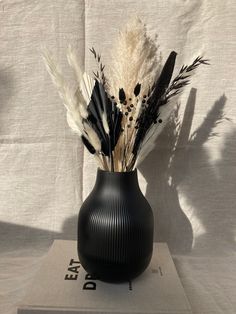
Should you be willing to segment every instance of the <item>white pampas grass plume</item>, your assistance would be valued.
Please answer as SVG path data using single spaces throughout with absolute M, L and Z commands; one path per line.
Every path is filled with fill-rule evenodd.
M 64 105 L 68 106 L 69 105 L 67 97 L 68 91 L 68 87 L 62 74 L 60 69 L 56 63 L 55 62 L 51 54 L 48 49 L 44 48 L 42 50 L 42 54 L 44 62 L 48 72 L 49 73 L 54 84 L 56 86 L 60 96 L 64 103 Z
M 75 93 L 72 92 L 66 82 L 59 67 L 54 60 L 50 52 L 45 48 L 43 48 L 42 53 L 44 62 L 53 82 L 56 87 L 65 107 L 66 107 L 67 111 L 67 121 L 72 130 L 80 135 L 84 133 L 84 129 L 83 125 L 82 120 L 87 118 L 88 114 L 87 110 L 86 110 L 84 98 L 78 87 Z
M 74 71 L 78 82 L 80 82 L 82 78 L 83 74 L 83 73 L 79 64 L 79 63 L 75 49 L 73 49 L 71 45 L 69 45 L 67 51 L 67 59 L 69 64 L 73 69 Z
M 82 121 L 80 125 L 80 127 L 78 122 L 76 123 L 74 118 L 70 112 L 68 110 L 67 112 L 67 122 L 69 126 L 73 131 L 74 132 L 81 136 L 83 131 L 83 130 Z
M 93 155 L 97 163 L 100 168 L 105 170 L 109 170 L 107 166 L 101 156 L 97 153 L 96 153 Z
M 82 93 L 83 96 L 87 104 L 89 104 L 91 97 L 92 92 L 95 84 L 95 80 L 89 76 L 85 71 L 82 78 L 82 80 L 80 82 L 80 86 Z
M 154 80 L 160 72 L 161 57 L 158 51 L 158 47 L 153 39 L 148 37 L 145 24 L 137 17 L 129 23 L 124 30 L 120 32 L 118 39 L 115 43 L 112 52 L 112 63 L 110 71 L 110 77 L 109 81 L 110 87 L 110 94 L 118 97 L 119 88 L 123 88 L 126 94 L 126 98 L 132 97 L 134 89 L 137 83 L 142 83 L 141 91 L 143 94 L 147 94 L 149 89 L 152 85 Z
M 147 156 L 154 148 L 155 147 L 155 143 L 158 137 L 163 130 L 166 124 L 169 120 L 169 118 L 173 112 L 176 106 L 172 103 L 176 100 L 174 98 L 172 101 L 164 106 L 160 107 L 160 111 L 159 109 L 160 114 L 158 118 L 159 121 L 161 119 L 162 123 L 153 124 L 149 131 L 148 131 L 142 144 L 140 150 L 138 154 L 138 157 L 134 166 L 135 167 L 137 167 Z
M 109 135 L 109 128 L 107 120 L 107 116 L 105 112 L 102 114 L 102 122 L 104 129 L 107 135 L 108 133 Z
M 77 56 L 75 49 L 74 50 L 70 44 L 67 51 L 67 59 L 69 64 L 72 68 L 74 71 L 77 80 L 78 86 L 76 93 L 77 98 L 81 105 L 82 106 L 86 109 L 86 108 L 90 101 L 91 96 L 95 81 L 86 73 L 82 73 Z
M 101 150 L 101 143 L 99 138 L 97 134 L 87 122 L 84 122 L 84 128 L 86 135 L 87 138 L 97 152 L 100 152 Z
M 54 84 L 55 85 L 62 100 L 67 110 L 70 110 L 74 108 L 74 100 L 70 90 L 65 80 L 59 67 L 54 60 L 50 52 L 45 48 L 42 51 L 43 59 L 48 72 L 50 75 Z

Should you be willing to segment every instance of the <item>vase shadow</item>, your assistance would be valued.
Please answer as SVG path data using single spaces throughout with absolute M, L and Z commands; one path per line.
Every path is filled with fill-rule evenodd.
M 197 159 L 201 157 L 207 164 L 209 160 L 209 156 L 200 149 L 210 136 L 215 136 L 212 132 L 217 123 L 222 119 L 224 105 L 226 101 L 226 97 L 222 96 L 212 107 L 210 111 L 197 131 L 190 135 L 196 101 L 197 90 L 192 87 L 187 101 L 181 125 L 179 122 L 178 115 L 179 107 L 177 107 L 174 117 L 168 123 L 162 133 L 157 140 L 156 147 L 139 166 L 138 168 L 147 182 L 146 192 L 146 196 L 153 210 L 155 219 L 155 226 L 154 241 L 165 242 L 167 243 L 172 253 L 177 254 L 186 254 L 192 250 L 193 242 L 193 229 L 189 218 L 181 207 L 179 197 L 178 188 L 182 181 L 189 177 L 191 173 L 191 165 L 193 157 Z
M 191 144 L 187 153 L 187 157 L 189 161 L 188 174 L 182 182 L 181 187 L 182 192 L 187 195 L 189 208 L 192 208 L 193 217 L 199 222 L 194 239 L 194 249 L 191 255 L 198 256 L 232 256 L 232 252 L 235 252 L 235 232 L 236 228 L 235 211 L 235 183 L 236 179 L 235 162 L 235 141 L 236 129 L 234 124 L 224 114 L 224 109 L 227 99 L 223 94 L 215 103 L 199 128 L 194 132 L 189 140 Z M 224 120 L 229 120 L 229 127 L 225 133 L 225 128 L 221 128 L 222 134 L 216 133 L 213 129 Z M 222 137 L 221 145 L 210 144 L 210 151 L 205 144 L 207 141 L 220 136 Z M 210 158 L 209 151 L 214 159 Z M 194 186 L 190 183 L 193 182 Z M 218 155 L 216 159 L 215 155 Z

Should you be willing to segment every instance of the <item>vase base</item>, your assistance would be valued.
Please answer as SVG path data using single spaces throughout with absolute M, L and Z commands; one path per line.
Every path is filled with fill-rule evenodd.
M 86 258 L 79 256 L 80 261 L 85 270 L 92 276 L 99 280 L 106 282 L 113 283 L 120 283 L 129 281 L 142 274 L 145 270 L 149 264 L 152 256 L 151 253 L 147 258 L 143 258 L 141 262 L 134 261 L 130 264 L 110 263 L 102 262 L 96 259 Z

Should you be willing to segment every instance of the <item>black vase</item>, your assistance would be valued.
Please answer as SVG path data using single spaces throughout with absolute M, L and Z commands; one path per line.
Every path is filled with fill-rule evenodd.
M 145 270 L 149 263 L 152 255 L 153 245 L 153 215 L 151 207 L 142 193 L 139 187 L 137 173 L 137 169 L 129 172 L 111 172 L 98 169 L 96 181 L 94 188 L 81 207 L 78 220 L 78 255 L 81 263 L 85 270 L 90 274 L 101 280 L 109 282 L 118 282 L 127 281 L 139 275 Z

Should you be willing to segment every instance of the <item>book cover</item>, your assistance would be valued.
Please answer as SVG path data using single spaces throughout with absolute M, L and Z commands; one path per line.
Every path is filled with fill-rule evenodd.
M 18 314 L 64 314 L 68 313 L 85 314 L 100 314 L 104 313 L 109 314 L 119 314 L 123 313 L 136 314 L 184 314 L 192 313 L 190 306 L 177 273 L 167 245 L 164 243 L 155 243 L 154 246 L 153 256 L 150 264 L 143 274 L 129 282 L 117 284 L 106 283 L 98 280 L 89 275 L 83 268 L 78 259 L 76 241 L 55 240 L 49 251 L 25 298 L 18 307 Z

